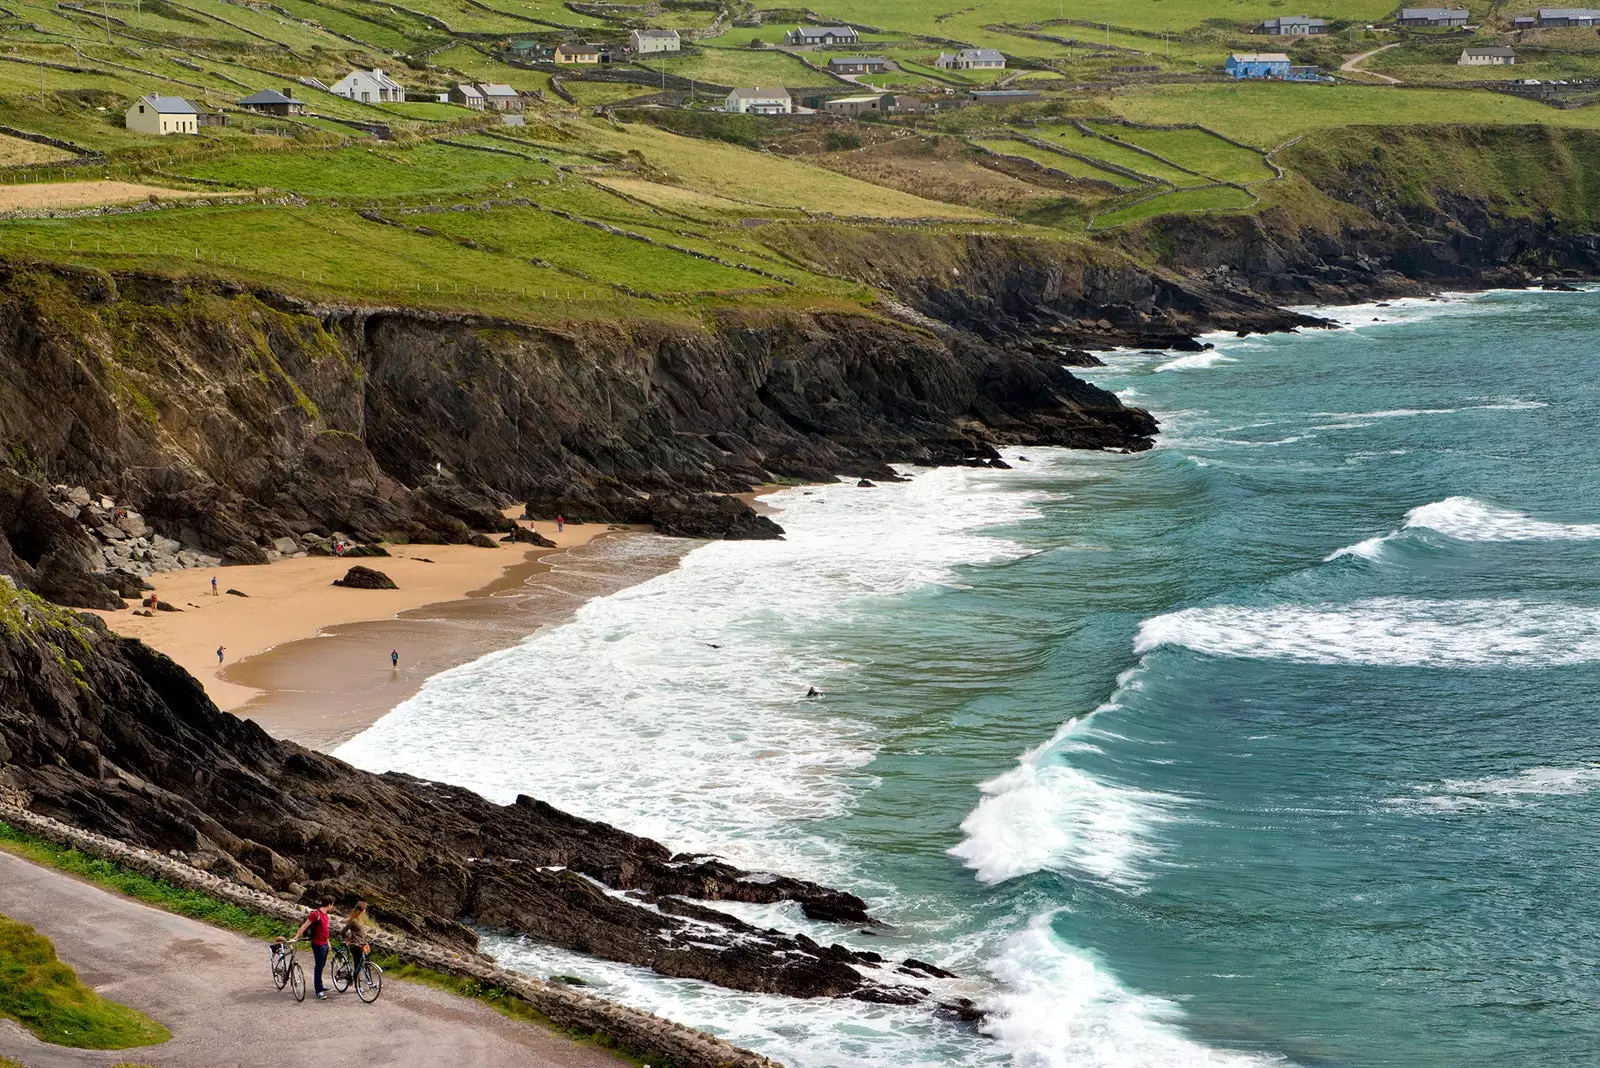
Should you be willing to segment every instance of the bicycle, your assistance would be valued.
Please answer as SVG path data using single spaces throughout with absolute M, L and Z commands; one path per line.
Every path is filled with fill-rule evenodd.
M 359 973 L 354 973 L 352 956 L 346 943 L 342 943 L 332 948 L 330 961 L 332 986 L 341 994 L 354 985 L 358 996 L 363 1002 L 369 1004 L 377 1000 L 381 993 L 383 971 L 380 966 L 373 963 L 370 958 L 371 944 L 362 946 L 363 962 Z
M 302 968 L 296 960 L 296 941 L 285 942 L 280 936 L 270 944 L 271 966 L 271 973 L 276 988 L 281 990 L 287 985 L 297 1002 L 304 1002 L 306 994 L 306 984 Z

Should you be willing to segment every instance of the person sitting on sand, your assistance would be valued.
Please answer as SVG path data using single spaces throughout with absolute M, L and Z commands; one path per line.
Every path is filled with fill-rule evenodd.
M 353 981 L 360 973 L 365 959 L 365 948 L 371 941 L 375 928 L 368 915 L 368 903 L 360 899 L 352 909 L 338 935 L 345 943 L 351 957 L 352 969 L 351 973 Z

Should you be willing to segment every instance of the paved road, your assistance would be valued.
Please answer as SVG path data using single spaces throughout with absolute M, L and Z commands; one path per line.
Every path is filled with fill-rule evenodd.
M 386 983 L 381 999 L 369 1007 L 349 993 L 297 1004 L 289 993 L 272 987 L 265 944 L 143 905 L 0 851 L 0 914 L 31 924 L 54 941 L 58 955 L 102 995 L 137 1009 L 167 1025 L 174 1037 L 163 1045 L 123 1051 L 80 1051 L 42 1044 L 13 1022 L 0 1018 L 0 1054 L 18 1059 L 28 1068 L 101 1068 L 127 1061 L 165 1068 L 331 1068 L 341 1065 L 401 1066 L 435 1065 L 460 1068 L 617 1068 L 621 1062 L 598 1049 L 573 1044 L 535 1026 L 516 1023 L 475 1002 L 413 984 Z
M 1339 69 L 1344 72 L 1364 74 L 1388 84 L 1401 84 L 1400 79 L 1374 71 L 1360 69 L 1359 64 L 1378 53 L 1397 46 L 1403 42 L 1394 42 L 1355 56 L 1343 63 Z

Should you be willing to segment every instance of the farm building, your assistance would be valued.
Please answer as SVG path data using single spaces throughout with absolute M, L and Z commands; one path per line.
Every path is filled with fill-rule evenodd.
M 860 43 L 859 32 L 848 26 L 800 26 L 786 33 L 784 43 L 792 46 L 821 45 L 830 47 L 844 45 L 854 46 Z
M 553 61 L 558 64 L 597 64 L 601 61 L 600 51 L 597 46 L 586 44 L 564 44 L 556 48 L 553 54 Z
M 265 89 L 237 101 L 238 106 L 258 113 L 277 116 L 293 116 L 304 115 L 306 111 L 304 102 L 292 98 L 292 88 L 286 87 L 281 90 Z
M 1516 56 L 1513 48 L 1503 46 L 1471 47 L 1463 49 L 1457 64 L 1467 66 L 1494 65 L 1508 65 L 1516 63 Z
M 198 130 L 198 108 L 183 98 L 156 94 L 149 94 L 136 101 L 125 111 L 125 127 L 143 133 L 161 135 L 180 133 L 193 134 Z
M 894 106 L 895 100 L 894 96 L 889 94 L 865 94 L 835 98 L 822 103 L 822 110 L 828 114 L 854 117 L 866 114 L 880 114 L 889 112 Z
M 974 90 L 968 94 L 970 99 L 975 102 L 985 104 L 1007 104 L 1028 102 L 1041 99 L 1041 94 L 1037 92 L 1028 90 Z
M 883 73 L 888 69 L 887 62 L 883 57 L 861 56 L 851 56 L 849 57 L 836 57 L 829 60 L 828 69 L 832 74 L 851 75 Z
M 1417 27 L 1461 27 L 1466 25 L 1469 18 L 1469 12 L 1465 9 L 1438 7 L 1421 7 L 1419 8 L 1403 8 L 1396 21 L 1399 25 Z
M 1234 53 L 1229 55 L 1224 68 L 1227 73 L 1237 79 L 1288 79 L 1291 62 L 1289 56 L 1284 53 Z
M 644 55 L 657 53 L 678 52 L 681 48 L 681 39 L 677 30 L 669 29 L 635 29 L 630 32 L 630 46 L 636 54 Z
M 1556 8 L 1550 9 L 1542 8 L 1538 10 L 1536 25 L 1543 28 L 1593 27 L 1600 26 L 1600 10 L 1579 8 Z
M 1283 16 L 1266 20 L 1254 28 L 1251 32 L 1257 34 L 1280 36 L 1319 35 L 1328 33 L 1328 23 L 1324 19 L 1301 15 L 1302 16 Z
M 952 70 L 985 69 L 1005 69 L 1006 63 L 1004 55 L 997 50 L 986 48 L 969 48 L 959 50 L 955 53 L 941 53 L 934 62 L 939 69 Z
M 760 115 L 792 114 L 793 101 L 785 88 L 772 88 L 754 87 L 732 89 L 727 96 L 724 111 Z
M 484 98 L 486 109 L 501 112 L 520 112 L 525 108 L 520 94 L 509 85 L 500 83 L 481 83 L 477 87 Z
M 405 91 L 403 87 L 388 77 L 383 69 L 374 69 L 369 71 L 353 71 L 330 87 L 331 93 L 361 102 L 370 103 L 405 102 Z
M 447 95 L 448 102 L 474 110 L 485 110 L 486 104 L 485 98 L 476 85 L 468 83 L 462 83 L 451 86 Z

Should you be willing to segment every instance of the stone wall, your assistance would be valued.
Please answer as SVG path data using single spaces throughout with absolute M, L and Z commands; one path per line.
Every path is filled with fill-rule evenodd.
M 521 998 L 559 1027 L 606 1034 L 624 1047 L 650 1057 L 659 1057 L 677 1068 L 784 1068 L 781 1064 L 705 1033 L 560 984 L 550 983 L 504 969 L 483 955 L 450 950 L 419 940 L 380 931 L 373 939 L 374 945 L 409 963 L 498 986 Z M 22 831 L 132 870 L 284 921 L 287 926 L 298 926 L 306 909 L 274 896 L 199 870 L 179 860 L 95 834 L 29 811 L 0 795 L 0 820 Z

